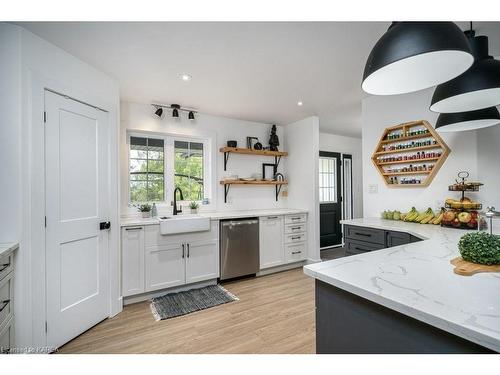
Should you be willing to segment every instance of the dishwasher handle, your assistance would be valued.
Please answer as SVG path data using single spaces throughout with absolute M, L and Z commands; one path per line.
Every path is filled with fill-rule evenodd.
M 256 219 L 252 220 L 248 220 L 236 221 L 232 221 L 222 222 L 222 226 L 227 227 L 234 226 L 249 225 L 253 225 L 258 224 L 258 220 L 254 220 Z

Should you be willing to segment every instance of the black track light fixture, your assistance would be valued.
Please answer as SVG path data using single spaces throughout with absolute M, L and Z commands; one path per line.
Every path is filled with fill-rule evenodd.
M 175 118 L 179 118 L 179 109 L 181 109 L 180 105 L 176 104 L 171 104 L 171 106 L 169 106 L 173 109 L 172 113 L 172 117 Z
M 188 119 L 192 121 L 195 120 L 195 116 L 193 111 L 189 111 L 188 118 Z
M 476 36 L 471 24 L 471 29 L 465 32 L 473 53 L 475 60 L 473 65 L 467 71 L 455 78 L 436 87 L 432 99 L 430 109 L 431 111 L 443 113 L 454 113 L 468 111 L 473 111 L 498 105 L 500 104 L 500 61 L 495 59 L 489 55 L 488 46 L 488 36 Z
M 156 112 L 155 110 L 155 115 L 160 118 L 162 117 L 163 113 L 163 108 L 161 107 L 157 107 Z
M 363 76 L 362 89 L 369 94 L 380 95 L 389 95 L 413 92 L 434 86 L 454 78 L 466 71 L 475 62 L 467 39 L 459 27 L 454 22 L 393 22 L 387 31 L 378 41 L 372 50 L 367 60 Z
M 435 127 L 438 132 L 454 132 L 471 130 L 475 130 L 500 124 L 500 114 L 496 107 L 491 107 L 473 111 L 454 113 L 443 113 L 439 115 Z

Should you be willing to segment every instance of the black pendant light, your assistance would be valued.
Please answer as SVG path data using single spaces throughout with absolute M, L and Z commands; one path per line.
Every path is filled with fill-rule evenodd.
M 188 119 L 191 120 L 195 120 L 194 112 L 192 111 L 190 111 L 188 115 Z
M 471 66 L 474 60 L 467 39 L 459 27 L 454 22 L 393 22 L 386 33 L 379 39 L 368 57 L 363 76 L 362 89 L 368 93 L 378 95 L 387 95 L 408 93 L 434 86 L 447 81 L 461 74 Z
M 178 110 L 181 108 L 180 105 L 176 104 L 171 104 L 171 108 L 173 108 L 172 115 L 173 118 L 179 118 L 179 114 Z
M 493 106 L 500 104 L 500 61 L 493 59 L 493 57 L 488 55 L 488 36 L 475 36 L 475 32 L 471 29 L 465 33 L 467 35 L 475 60 L 471 68 L 459 76 L 438 86 L 435 91 L 432 98 L 430 109 L 435 112 L 448 113 L 468 111 L 472 111 Z
M 500 123 L 500 114 L 496 107 L 490 107 L 488 108 L 473 111 L 454 113 L 443 113 L 439 115 L 435 127 L 438 132 L 452 132 L 474 130 L 496 125 Z
M 160 107 L 158 107 L 155 112 L 155 115 L 160 118 L 161 118 L 163 113 L 163 109 Z

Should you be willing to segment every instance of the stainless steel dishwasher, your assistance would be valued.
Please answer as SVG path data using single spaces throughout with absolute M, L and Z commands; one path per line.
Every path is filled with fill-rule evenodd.
M 220 279 L 224 280 L 248 275 L 255 274 L 259 271 L 259 222 L 258 218 L 248 218 L 242 219 L 226 220 L 220 221 Z

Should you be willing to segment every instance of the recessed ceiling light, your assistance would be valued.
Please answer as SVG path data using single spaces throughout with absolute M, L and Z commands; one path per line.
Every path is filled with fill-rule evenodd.
M 302 106 L 303 104 L 303 102 L 302 101 L 298 101 L 297 104 L 298 106 Z
M 181 79 L 184 81 L 190 81 L 192 78 L 192 76 L 188 74 L 185 73 L 181 75 Z

